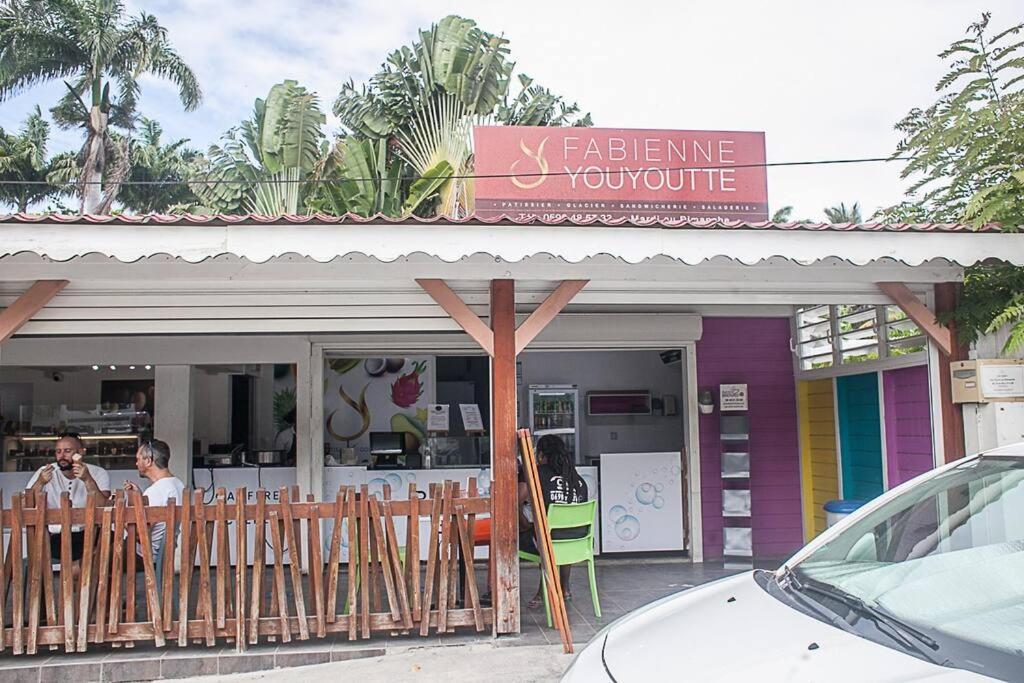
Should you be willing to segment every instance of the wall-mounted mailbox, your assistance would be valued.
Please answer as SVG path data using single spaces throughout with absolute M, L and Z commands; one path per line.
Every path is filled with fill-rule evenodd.
M 992 401 L 1024 401 L 1024 360 L 1010 359 L 986 359 L 982 360 L 956 361 L 951 363 L 951 381 L 952 399 L 954 403 L 986 403 Z

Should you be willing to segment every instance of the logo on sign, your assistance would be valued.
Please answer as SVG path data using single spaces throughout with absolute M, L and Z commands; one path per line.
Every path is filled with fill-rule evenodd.
M 517 167 L 523 159 L 517 159 L 511 164 L 510 173 L 512 173 L 511 182 L 518 188 L 527 190 L 537 188 L 546 180 L 549 169 L 548 163 L 544 156 L 544 147 L 548 140 L 548 137 L 544 137 L 538 145 L 536 152 L 532 151 L 522 138 L 519 144 L 520 148 L 527 158 L 533 161 L 537 167 L 537 173 L 531 173 L 532 180 L 525 181 L 521 180 L 515 175 Z

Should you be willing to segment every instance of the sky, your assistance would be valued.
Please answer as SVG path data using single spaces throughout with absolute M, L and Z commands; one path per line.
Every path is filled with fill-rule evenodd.
M 198 74 L 205 96 L 199 110 L 184 113 L 171 84 L 144 77 L 140 112 L 163 123 L 166 139 L 189 138 L 193 147 L 203 149 L 250 115 L 255 97 L 265 97 L 272 84 L 291 77 L 319 95 L 326 112 L 344 81 L 364 82 L 393 49 L 416 40 L 418 30 L 450 13 L 474 19 L 482 29 L 508 37 L 516 68 L 590 112 L 597 127 L 765 131 L 768 162 L 889 156 L 900 139 L 893 126 L 912 108 L 926 106 L 935 100 L 934 85 L 946 69 L 937 55 L 985 11 L 991 11 L 996 29 L 1024 20 L 1018 0 L 864 0 L 857 2 L 774 0 L 695 2 L 688 0 L 544 1 L 363 0 L 125 0 L 130 13 L 151 12 L 167 27 L 173 45 Z M 794 218 L 821 220 L 823 207 L 859 201 L 865 216 L 901 200 L 908 182 L 899 178 L 900 162 L 768 169 L 770 209 L 794 205 Z M 37 102 L 46 110 L 61 96 L 64 85 L 57 83 L 36 88 L 0 103 L 0 128 L 14 130 Z M 52 152 L 81 147 L 79 132 L 54 130 Z M 328 115 L 328 125 L 337 130 L 337 121 Z

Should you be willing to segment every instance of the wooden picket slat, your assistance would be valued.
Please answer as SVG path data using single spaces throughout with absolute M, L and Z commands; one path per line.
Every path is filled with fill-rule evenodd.
M 271 532 L 271 546 L 274 556 L 274 564 L 273 579 L 276 590 L 277 611 L 281 625 L 281 642 L 289 642 L 291 638 L 291 630 L 289 624 L 288 611 L 283 564 L 283 547 L 278 512 L 272 509 L 267 513 Z
M 356 500 L 357 496 L 355 488 L 351 487 L 348 493 L 346 507 L 346 523 L 349 542 L 348 547 L 348 620 L 349 624 L 348 635 L 350 641 L 356 639 L 358 635 L 357 628 L 358 601 L 357 579 L 358 575 L 358 556 L 359 542 L 357 534 L 358 530 Z
M 398 608 L 398 597 L 396 592 L 393 574 L 394 570 L 385 543 L 385 537 L 381 523 L 381 514 L 376 496 L 371 495 L 369 501 L 371 520 L 375 545 L 380 559 L 380 568 L 388 600 L 388 605 L 392 619 L 396 622 L 402 621 L 402 615 Z
M 215 537 L 217 565 L 216 570 L 216 629 L 222 629 L 226 628 L 227 612 L 227 595 L 230 587 L 227 534 L 226 499 L 226 490 L 222 487 L 217 489 L 215 499 Z
M 428 551 L 424 582 L 424 593 L 422 601 L 421 621 L 420 632 L 421 636 L 428 636 L 429 630 L 431 609 L 434 592 L 434 576 L 438 558 L 438 535 L 442 506 L 442 499 L 440 493 L 435 485 L 431 485 L 431 503 L 430 526 L 428 541 Z
M 402 567 L 392 509 L 390 501 L 384 501 L 382 506 L 384 530 L 387 541 L 387 548 L 394 577 L 395 591 L 398 598 L 398 605 L 401 618 L 406 629 L 412 629 L 413 623 L 404 569 Z M 409 561 L 408 554 L 405 561 Z
M 410 511 L 408 517 L 406 551 L 406 565 L 407 585 L 410 597 L 412 618 L 414 622 L 418 622 L 421 614 L 419 540 L 420 521 L 419 498 L 415 483 L 410 483 L 408 493 L 410 504 Z
M 205 641 L 207 646 L 212 647 L 216 644 L 215 635 L 213 601 L 211 593 L 211 574 L 210 570 L 211 558 L 210 546 L 208 542 L 208 531 L 205 506 L 203 504 L 203 492 L 197 490 L 195 500 L 195 513 L 196 539 L 199 555 L 199 591 L 197 605 L 197 611 L 201 612 L 204 628 Z
M 467 597 L 473 612 L 477 631 L 483 631 L 484 627 L 483 615 L 476 583 L 473 556 L 472 534 L 468 531 L 468 522 L 460 505 L 455 511 L 461 546 L 467 577 L 466 583 Z
M 254 553 L 250 609 L 249 644 L 258 644 L 260 611 L 264 600 L 263 586 L 263 573 L 265 561 L 266 541 L 265 535 L 266 529 L 266 491 L 261 487 L 257 492 L 254 538 Z
M 162 554 L 162 583 L 160 590 L 162 601 L 162 622 L 165 633 L 172 632 L 173 608 L 173 595 L 174 561 L 177 537 L 177 502 L 175 498 L 169 498 L 165 507 L 167 515 L 167 520 L 164 527 L 164 537 Z
M 284 529 L 285 542 L 289 551 L 289 565 L 292 581 L 292 589 L 299 629 L 299 640 L 309 640 L 309 635 L 303 587 L 301 577 L 301 564 L 302 554 L 299 542 L 299 536 L 296 532 L 292 517 L 289 493 L 287 487 L 281 487 L 280 491 L 282 518 Z
M 370 541 L 369 543 L 370 528 L 368 498 L 368 486 L 364 484 L 360 487 L 359 506 L 359 575 L 360 581 L 362 638 L 367 639 L 371 636 L 370 621 L 369 567 Z
M 135 622 L 136 613 L 137 577 L 136 573 L 137 565 L 137 533 L 135 524 L 127 520 L 127 539 L 125 543 L 125 604 L 124 621 L 130 624 Z M 124 643 L 126 648 L 134 648 L 134 642 L 129 640 Z
M 319 506 L 312 504 L 308 533 L 310 550 L 308 574 L 310 578 L 310 589 L 313 593 L 313 603 L 316 614 L 317 624 L 317 637 L 322 638 L 326 636 L 326 619 L 324 597 L 322 551 L 320 533 Z M 332 613 L 334 608 L 332 604 Z
M 113 516 L 113 509 L 109 507 L 104 507 L 101 513 L 98 576 L 98 581 L 96 590 L 95 609 L 96 625 L 92 642 L 97 643 L 103 643 L 106 631 L 107 607 L 108 592 L 110 583 L 111 528 Z
M 9 572 L 7 572 L 9 557 L 5 547 L 3 530 L 0 527 L 0 653 L 4 653 L 5 645 L 6 597 L 8 590 L 8 580 Z M 3 489 L 0 489 L 0 520 L 4 515 L 4 494 Z
M 451 512 L 452 482 L 446 481 L 443 486 L 442 493 L 442 499 L 440 557 L 439 561 L 440 569 L 438 598 L 437 602 L 438 608 L 438 632 L 443 633 L 447 631 L 447 614 L 449 606 L 451 563 L 450 553 L 452 549 L 451 544 Z
M 342 522 L 348 487 L 340 489 L 336 495 L 330 549 L 328 555 L 328 584 L 326 602 L 328 610 L 327 615 L 327 623 L 333 623 L 336 617 L 337 603 L 337 591 L 340 572 L 340 556 L 342 532 Z
M 150 530 L 146 518 L 146 509 L 143 504 L 141 493 L 135 488 L 131 495 L 135 516 L 135 524 L 138 540 L 138 547 L 141 551 L 144 579 L 144 588 L 149 620 L 152 624 L 154 633 L 154 641 L 157 647 L 162 647 L 166 644 L 162 622 L 162 608 L 158 593 L 156 576 Z
M 236 550 L 235 579 L 235 627 L 236 648 L 238 652 L 245 652 L 248 644 L 246 610 L 246 602 L 248 598 L 247 583 L 247 572 L 248 554 L 247 539 L 248 527 L 245 512 L 247 497 L 247 491 L 245 487 L 238 487 L 235 492 L 235 528 Z
M 85 512 L 85 524 L 83 544 L 83 552 L 80 573 L 78 621 L 78 628 L 76 648 L 78 652 L 86 652 L 88 643 L 87 633 L 90 598 L 90 592 L 92 585 L 92 571 L 95 539 L 95 518 L 96 510 L 94 497 L 90 496 L 87 500 Z
M 12 497 L 12 518 L 10 544 L 9 552 L 12 558 L 12 649 L 14 655 L 24 654 L 24 632 L 23 628 L 24 620 L 24 582 L 23 567 L 21 559 L 23 555 L 22 545 L 24 528 L 23 521 L 23 510 L 24 494 L 20 493 Z
M 121 489 L 115 492 L 114 504 L 114 521 L 113 542 L 109 612 L 107 623 L 108 634 L 117 634 L 121 618 L 121 608 L 123 584 L 123 576 L 125 541 L 125 508 L 124 493 Z
M 42 516 L 37 514 L 31 532 L 27 532 L 28 554 L 27 562 L 29 582 L 28 597 L 29 601 L 28 614 L 28 628 L 26 641 L 26 653 L 30 655 L 38 653 L 38 635 L 40 624 L 41 597 L 40 593 L 45 574 L 42 567 L 43 563 L 50 562 L 50 549 L 47 540 L 47 528 Z
M 194 502 L 191 495 L 186 490 L 183 494 L 181 517 L 181 533 L 180 540 L 181 554 L 179 575 L 178 630 L 178 644 L 180 648 L 186 646 L 188 641 L 187 626 L 190 609 L 190 592 L 195 561 L 195 555 L 193 541 L 193 518 Z
M 77 648 L 75 629 L 74 606 L 74 588 L 73 579 L 74 575 L 72 555 L 72 532 L 70 495 L 66 492 L 62 492 L 60 503 L 60 565 L 61 603 L 65 638 L 64 642 L 65 652 L 74 652 Z M 36 509 L 43 509 L 40 505 Z

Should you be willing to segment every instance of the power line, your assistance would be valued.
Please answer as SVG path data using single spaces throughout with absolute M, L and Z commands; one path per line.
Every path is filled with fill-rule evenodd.
M 759 168 L 799 167 L 803 166 L 840 165 L 897 161 L 910 161 L 909 157 L 891 157 L 874 157 L 739 164 L 728 164 L 708 166 L 613 168 L 593 170 L 598 167 L 590 166 L 574 172 L 566 171 L 522 173 L 449 175 L 442 176 L 416 175 L 398 176 L 394 179 L 385 177 L 373 178 L 353 178 L 349 177 L 331 178 L 234 180 L 220 179 L 164 180 L 140 181 L 122 181 L 119 186 L 151 186 L 204 185 L 231 185 L 248 186 L 272 184 L 318 184 L 322 183 L 387 181 L 392 180 L 409 181 L 424 180 L 526 178 L 570 176 L 580 176 L 589 177 L 626 171 L 641 173 L 655 171 L 667 173 Z M 65 183 L 51 183 L 47 181 L 18 180 L 0 180 L 0 185 L 43 185 L 56 187 L 76 187 L 84 185 L 104 185 L 109 181 L 69 181 Z

